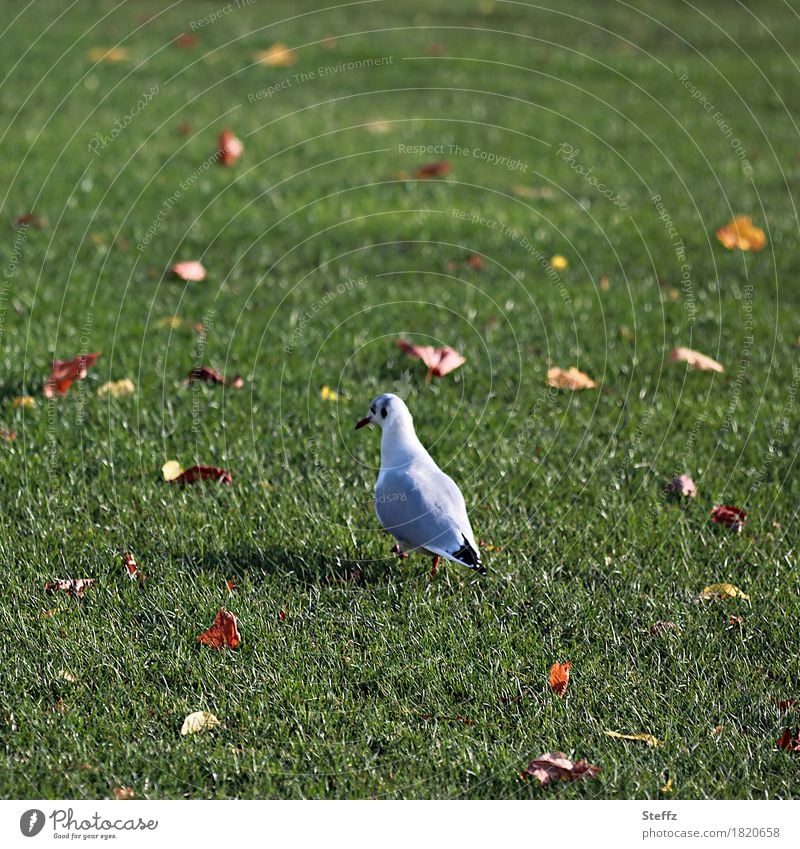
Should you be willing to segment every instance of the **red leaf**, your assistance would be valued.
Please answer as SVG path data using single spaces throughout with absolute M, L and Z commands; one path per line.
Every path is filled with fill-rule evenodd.
M 87 589 L 96 583 L 96 579 L 92 578 L 87 579 L 55 579 L 53 582 L 49 581 L 45 584 L 44 589 L 49 592 L 62 591 L 72 596 L 82 599 Z
M 599 773 L 602 768 L 589 764 L 586 760 L 572 761 L 562 752 L 549 752 L 531 761 L 524 772 L 537 779 L 543 787 L 557 780 L 566 781 L 574 781 L 585 777 L 594 779 Z
M 473 254 L 468 257 L 467 262 L 468 266 L 474 269 L 479 270 L 484 267 L 484 262 L 481 256 Z
M 286 611 L 282 609 L 279 612 L 279 619 L 281 622 L 285 622 L 287 617 Z
M 232 593 L 238 589 L 238 583 L 235 579 L 231 579 L 226 581 L 226 586 L 228 591 Z
M 719 505 L 712 508 L 710 520 L 714 523 L 726 526 L 735 532 L 740 532 L 746 521 L 746 512 L 739 507 L 727 505 Z
M 220 373 L 214 369 L 206 366 L 194 367 L 189 373 L 188 378 L 189 383 L 196 381 L 203 381 L 214 384 L 220 384 L 230 386 L 236 388 L 242 388 L 244 384 L 243 378 L 237 374 L 233 379 L 227 379 Z
M 174 275 L 185 281 L 196 282 L 200 282 L 206 278 L 206 268 L 198 261 L 181 261 L 172 266 L 171 271 Z
M 557 662 L 552 665 L 549 674 L 549 685 L 553 692 L 559 697 L 563 697 L 567 689 L 569 681 L 571 661 L 562 664 Z
M 53 398 L 56 394 L 64 395 L 75 381 L 84 379 L 87 373 L 88 368 L 92 367 L 101 355 L 100 353 L 90 353 L 92 354 L 81 355 L 70 360 L 53 360 L 51 373 L 46 382 L 43 390 L 46 398 Z
M 122 559 L 123 565 L 129 578 L 136 580 L 142 581 L 146 580 L 146 576 L 138 569 L 138 565 L 133 554 L 129 552 L 122 554 Z
M 189 33 L 183 33 L 174 39 L 174 43 L 179 47 L 187 49 L 195 47 L 197 45 L 198 41 L 197 37 L 193 34 Z
M 439 162 L 428 163 L 421 166 L 415 171 L 415 177 L 419 179 L 429 179 L 435 177 L 441 176 L 449 172 L 451 167 L 447 161 L 437 161 Z
M 219 649 L 223 647 L 236 648 L 241 640 L 236 616 L 232 613 L 220 608 L 211 627 L 196 638 L 198 642 Z
M 232 477 L 230 472 L 217 467 L 201 465 L 194 465 L 184 471 L 178 476 L 168 481 L 171 484 L 186 484 L 193 483 L 199 480 L 215 480 L 223 484 L 232 484 Z
M 42 229 L 44 225 L 43 219 L 39 216 L 31 212 L 16 216 L 14 222 L 14 226 L 18 228 L 32 226 L 38 229 Z
M 235 164 L 244 151 L 244 147 L 242 143 L 233 132 L 226 130 L 220 134 L 216 156 L 221 165 L 229 167 Z
M 785 728 L 776 742 L 778 748 L 787 751 L 796 752 L 800 752 L 800 729 L 796 730 L 793 734 L 790 728 Z
M 789 699 L 776 701 L 776 705 L 780 711 L 784 711 L 789 710 L 797 704 L 797 699 L 791 698 Z
M 404 340 L 397 340 L 397 345 L 409 356 L 420 358 L 428 368 L 428 381 L 432 376 L 442 377 L 459 367 L 466 362 L 466 358 L 450 347 L 435 348 L 431 346 L 420 346 L 412 344 Z

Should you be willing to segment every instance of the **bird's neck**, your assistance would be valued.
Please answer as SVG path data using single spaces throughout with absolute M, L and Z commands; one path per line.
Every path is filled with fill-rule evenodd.
M 391 427 L 383 429 L 381 441 L 381 464 L 383 469 L 396 468 L 407 465 L 411 462 L 427 459 L 431 460 L 430 456 L 416 435 L 412 422 L 401 421 Z

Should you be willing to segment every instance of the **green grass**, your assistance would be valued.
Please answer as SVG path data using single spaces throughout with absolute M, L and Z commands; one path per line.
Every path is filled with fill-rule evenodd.
M 786 798 L 796 793 L 797 759 L 774 746 L 782 727 L 799 724 L 774 701 L 798 696 L 797 433 L 798 229 L 793 198 L 800 178 L 797 69 L 784 51 L 800 38 L 800 19 L 787 4 L 662 3 L 521 3 L 438 0 L 364 3 L 313 12 L 322 3 L 254 3 L 197 30 L 199 45 L 186 51 L 169 42 L 222 3 L 76 3 L 36 0 L 4 27 L 0 176 L 4 246 L 2 315 L 0 423 L 19 437 L 0 446 L 2 600 L 0 604 L 0 794 L 5 797 L 108 797 L 117 785 L 131 785 L 139 797 L 281 797 L 658 798 L 671 777 L 676 798 Z M 351 430 L 375 394 L 401 388 L 425 444 L 463 487 L 477 537 L 493 544 L 485 580 L 449 564 L 432 582 L 422 556 L 395 563 L 370 503 L 379 455 L 377 433 Z M 557 748 L 603 767 L 598 779 L 542 789 L 517 777 L 530 758 Z M 427 386 L 423 366 L 402 356 L 393 343 L 401 336 L 455 346 L 469 358 L 464 368 Z M 101 350 L 99 364 L 61 400 L 41 397 L 51 359 Z M 167 487 L 159 468 L 169 458 L 230 468 L 234 486 Z M 768 230 L 769 245 L 759 254 L 727 252 L 713 230 L 741 212 Z M 207 650 L 194 641 L 222 605 L 238 614 L 244 642 L 236 652 Z M 544 383 L 549 364 L 580 367 L 602 384 L 596 391 L 550 393 Z M 235 169 L 203 168 L 223 127 L 234 128 L 247 150 Z M 526 165 L 516 172 L 473 156 L 402 154 L 401 144 L 483 149 Z M 725 375 L 688 371 L 666 359 L 675 344 L 696 347 L 727 365 Z M 247 377 L 243 390 L 181 384 L 190 367 L 203 364 Z M 708 523 L 714 503 L 738 504 L 749 512 L 743 534 L 726 533 Z M 663 483 L 684 470 L 699 484 L 697 501 L 679 506 L 661 498 Z M 43 593 L 45 580 L 66 576 L 98 578 L 82 601 Z M 715 581 L 732 581 L 752 599 L 695 605 L 691 598 Z M 224 727 L 188 739 L 178 735 L 184 715 L 201 708 L 217 714 Z M 627 211 L 603 196 L 557 153 L 563 143 L 580 150 L 576 160 L 625 202 Z M 279 40 L 299 51 L 292 68 L 264 68 L 251 57 Z M 87 147 L 95 133 L 108 134 L 156 84 L 159 92 L 96 157 Z M 183 285 L 165 274 L 175 260 L 195 258 L 209 267 L 208 281 Z M 397 181 L 394 175 L 442 157 L 453 167 L 442 181 Z M 548 667 L 567 658 L 574 664 L 564 700 L 547 689 Z M 294 74 L 376 57 L 392 57 L 382 65 L 294 80 Z M 691 266 L 685 288 L 670 229 L 650 198 L 659 193 Z M 101 383 L 125 377 L 137 383 L 134 397 L 98 398 Z M 94 65 L 87 52 L 120 41 L 128 60 Z M 136 586 L 121 571 L 123 551 L 133 551 L 149 580 Z M 661 748 L 609 739 L 604 730 L 653 733 Z M 158 324 L 172 314 L 209 326 L 208 337 Z M 10 221 L 31 209 L 47 221 L 42 229 L 14 230 Z M 537 259 L 558 253 L 570 261 L 556 281 Z M 714 113 L 731 126 L 753 168 L 746 170 Z M 252 103 L 247 96 L 289 79 L 288 87 Z M 664 619 L 680 629 L 651 638 L 649 628 Z M 23 393 L 37 397 L 35 410 L 11 406 Z M 494 228 L 460 218 L 454 210 L 498 222 Z M 338 403 L 319 399 L 324 383 L 339 391 Z M 149 227 L 165 208 L 158 231 L 140 251 Z M 483 270 L 466 267 L 471 252 L 485 256 Z

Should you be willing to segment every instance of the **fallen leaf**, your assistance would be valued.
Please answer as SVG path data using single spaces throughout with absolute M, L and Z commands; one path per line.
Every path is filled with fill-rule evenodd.
M 558 367 L 550 367 L 547 373 L 547 381 L 548 385 L 555 388 L 568 389 L 573 391 L 597 388 L 597 383 L 591 379 L 588 375 L 574 367 L 571 367 L 566 371 Z
M 186 136 L 190 135 L 192 132 L 192 125 L 187 121 L 181 121 L 177 126 L 177 130 L 179 134 Z
M 282 609 L 281 609 L 278 614 L 280 622 L 285 622 L 287 617 L 286 611 Z
M 258 52 L 254 56 L 255 61 L 271 67 L 286 67 L 295 64 L 298 57 L 296 51 L 289 49 L 284 43 L 276 43 L 266 50 Z
M 128 50 L 124 48 L 118 47 L 107 48 L 103 47 L 96 47 L 89 50 L 88 54 L 89 58 L 92 62 L 118 62 L 127 60 L 130 54 Z
M 135 393 L 135 384 L 129 379 L 125 378 L 117 381 L 110 381 L 99 387 L 97 395 L 102 396 L 111 395 L 112 397 L 117 398 Z
M 177 476 L 168 478 L 164 477 L 167 482 L 181 485 L 194 483 L 198 481 L 207 480 L 215 480 L 220 483 L 225 484 L 232 484 L 232 477 L 230 472 L 221 468 L 203 465 L 194 465 L 185 470 L 181 470 Z M 175 470 L 171 465 L 168 471 L 170 474 Z M 162 467 L 162 473 L 164 473 L 164 467 Z
M 173 460 L 167 460 L 162 467 L 162 473 L 164 481 L 170 482 L 178 477 L 183 473 L 183 469 L 177 461 Z
M 420 358 L 428 368 L 427 382 L 433 377 L 442 377 L 466 363 L 466 358 L 453 349 L 446 346 L 438 348 L 431 346 L 418 346 L 401 339 L 395 343 L 409 356 Z
M 244 146 L 232 131 L 226 130 L 220 134 L 218 142 L 218 147 L 216 156 L 220 164 L 227 167 L 232 167 L 244 152 Z
M 226 586 L 229 592 L 232 593 L 238 589 L 238 583 L 236 579 L 231 579 L 226 581 Z
M 184 281 L 195 282 L 203 281 L 206 277 L 207 272 L 204 266 L 198 261 L 181 261 L 173 265 L 170 272 Z
M 673 793 L 673 779 L 670 777 L 666 782 L 660 789 L 660 793 L 661 792 L 665 794 Z
M 717 505 L 712 509 L 710 518 L 711 522 L 729 527 L 733 532 L 741 532 L 746 520 L 746 512 L 740 508 L 730 505 Z
M 752 224 L 751 216 L 737 216 L 716 231 L 716 237 L 722 243 L 724 247 L 730 250 L 759 251 L 765 247 L 767 242 L 765 232 L 760 228 Z
M 476 254 L 471 254 L 467 259 L 467 265 L 472 268 L 476 270 L 480 270 L 484 268 L 484 263 L 483 259 L 480 255 Z
M 391 128 L 391 122 L 380 119 L 376 119 L 363 124 L 364 128 L 369 132 L 376 135 L 381 135 L 390 132 Z
M 197 36 L 191 33 L 184 32 L 174 39 L 174 43 L 179 47 L 186 49 L 194 48 L 198 42 Z
M 501 551 L 502 548 L 493 544 L 486 542 L 482 540 L 479 540 L 478 543 L 480 547 L 488 551 Z
M 696 498 L 696 486 L 691 477 L 685 474 L 681 474 L 672 481 L 666 485 L 665 489 L 669 494 L 678 495 L 685 497 Z
M 794 707 L 797 703 L 797 699 L 793 698 L 788 699 L 776 701 L 776 705 L 780 711 L 784 711 L 788 710 Z
M 54 712 L 58 712 L 63 714 L 67 712 L 67 708 L 63 698 L 59 698 L 52 706 L 51 708 Z
M 669 358 L 671 362 L 684 362 L 695 369 L 705 371 L 711 370 L 721 373 L 725 371 L 724 367 L 719 363 L 706 355 L 685 347 L 680 347 L 672 349 Z
M 744 621 L 742 616 L 731 615 L 729 619 L 729 624 L 735 627 L 739 627 L 743 626 Z
M 571 662 L 568 661 L 562 664 L 557 662 L 553 664 L 549 672 L 549 685 L 552 691 L 559 697 L 563 697 L 567 689 L 570 675 Z
M 34 397 L 30 396 L 17 396 L 12 401 L 12 407 L 15 408 L 23 407 L 26 408 L 36 408 L 36 401 Z
M 704 588 L 704 590 L 695 597 L 695 601 L 717 600 L 726 600 L 736 598 L 740 598 L 744 600 L 750 600 L 750 596 L 743 592 L 737 587 L 730 583 L 724 582 L 710 585 Z
M 14 220 L 14 226 L 18 228 L 32 226 L 38 229 L 43 229 L 46 222 L 39 216 L 31 212 L 17 216 Z
M 558 270 L 565 270 L 569 264 L 567 259 L 563 255 L 557 254 L 550 258 L 550 265 L 553 269 Z
M 445 55 L 447 49 L 441 44 L 437 43 L 433 43 L 426 48 L 426 54 L 430 56 L 436 57 Z
M 645 742 L 646 744 L 654 747 L 658 747 L 662 745 L 658 739 L 652 735 L 646 733 L 632 734 L 626 734 L 608 730 L 603 733 L 609 737 L 616 739 L 621 739 L 631 741 Z
M 15 430 L 11 429 L 7 429 L 3 427 L 0 427 L 0 437 L 3 441 L 10 442 L 16 440 L 17 434 Z
M 89 367 L 93 366 L 101 354 L 95 353 L 81 355 L 70 360 L 53 360 L 51 373 L 44 386 L 44 396 L 52 399 L 56 394 L 64 396 L 75 381 L 85 379 Z
M 206 711 L 197 711 L 186 716 L 182 725 L 180 732 L 181 736 L 185 736 L 212 729 L 221 725 L 216 716 Z
M 320 394 L 322 401 L 338 401 L 338 393 L 331 389 L 325 384 L 321 389 Z
M 122 563 L 128 577 L 133 580 L 146 581 L 146 576 L 139 570 L 137 562 L 133 554 L 129 552 L 127 552 L 122 555 Z
M 189 383 L 196 381 L 203 381 L 214 384 L 220 384 L 236 388 L 242 388 L 244 384 L 243 378 L 237 373 L 232 379 L 227 379 L 220 373 L 214 369 L 206 366 L 194 367 L 190 372 L 187 379 Z
M 70 683 L 76 683 L 78 679 L 73 673 L 67 670 L 61 670 L 59 673 L 59 677 L 64 680 Z
M 776 742 L 777 747 L 782 750 L 793 752 L 800 752 L 800 729 L 798 729 L 793 733 L 791 729 L 785 728 Z
M 164 327 L 172 329 L 178 329 L 193 330 L 196 332 L 201 333 L 205 330 L 205 326 L 199 322 L 190 322 L 178 316 L 167 316 L 155 321 L 156 327 Z
M 603 291 L 608 291 L 610 288 L 610 281 L 608 275 L 602 275 L 599 280 L 599 288 Z
M 113 793 L 116 800 L 128 800 L 133 798 L 136 796 L 135 792 L 132 788 L 125 786 L 114 787 Z
M 237 618 L 234 614 L 220 608 L 211 627 L 196 638 L 197 642 L 219 649 L 223 647 L 236 648 L 240 642 L 240 634 L 238 629 Z
M 335 35 L 327 35 L 320 39 L 320 46 L 325 49 L 332 50 L 337 46 L 338 40 Z
M 550 752 L 531 760 L 524 772 L 538 780 L 541 786 L 546 786 L 557 780 L 566 781 L 573 781 L 585 778 L 595 778 L 602 769 L 598 766 L 592 765 L 584 760 L 572 761 L 562 752 Z
M 417 168 L 413 175 L 418 179 L 428 179 L 444 175 L 450 171 L 451 167 L 448 161 L 439 161 L 425 164 Z
M 85 579 L 57 579 L 53 581 L 49 581 L 45 584 L 44 589 L 49 592 L 62 591 L 73 597 L 83 598 L 87 589 L 96 583 L 96 579 L 91 578 Z
M 674 622 L 668 621 L 661 621 L 652 625 L 649 630 L 650 636 L 656 636 L 664 631 L 673 630 L 678 630 L 678 626 Z

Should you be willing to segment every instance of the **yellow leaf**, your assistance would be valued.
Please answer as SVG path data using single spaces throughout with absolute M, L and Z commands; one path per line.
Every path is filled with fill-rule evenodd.
M 283 43 L 276 43 L 267 50 L 256 53 L 254 57 L 257 62 L 273 67 L 283 67 L 293 65 L 297 60 L 297 53 L 289 48 Z
M 550 387 L 574 390 L 592 389 L 597 387 L 597 383 L 591 379 L 588 375 L 580 371 L 576 367 L 571 367 L 566 371 L 558 367 L 553 367 L 548 370 L 547 377 L 547 382 Z
M 649 745 L 654 747 L 658 747 L 662 745 L 661 741 L 652 735 L 644 733 L 636 734 L 626 734 L 608 730 L 604 732 L 606 736 L 616 739 L 622 739 L 632 741 L 637 741 L 644 742 Z
M 156 326 L 169 328 L 173 329 L 177 329 L 181 327 L 185 324 L 185 320 L 177 316 L 165 316 L 155 322 Z
M 664 785 L 660 789 L 663 794 L 668 794 L 673 792 L 673 779 L 670 777 Z
M 136 387 L 131 380 L 126 378 L 116 381 L 111 381 L 104 384 L 98 389 L 98 395 L 101 396 L 111 395 L 112 397 L 117 398 L 134 393 Z
M 89 51 L 88 56 L 92 62 L 117 62 L 129 59 L 129 52 L 126 48 L 116 47 L 109 48 L 101 47 L 95 47 Z
M 321 390 L 320 394 L 322 400 L 329 401 L 334 401 L 338 400 L 338 395 L 335 391 L 330 389 L 327 385 L 324 385 Z
M 569 264 L 567 259 L 563 255 L 557 254 L 551 257 L 550 262 L 551 267 L 556 270 L 565 270 Z
M 719 363 L 710 357 L 701 353 L 685 347 L 680 347 L 672 349 L 669 358 L 671 362 L 685 362 L 690 366 L 696 369 L 705 371 L 710 370 L 722 373 L 725 371 L 724 367 Z
M 15 408 L 21 407 L 32 408 L 36 408 L 36 401 L 34 397 L 30 396 L 21 396 L 13 398 L 12 405 Z
M 724 582 L 710 585 L 704 588 L 702 592 L 696 596 L 696 600 L 724 600 L 734 598 L 739 598 L 750 601 L 750 597 L 733 584 Z
M 180 733 L 183 737 L 192 734 L 213 729 L 221 724 L 217 717 L 210 713 L 205 711 L 199 711 L 188 714 L 184 720 Z
M 168 482 L 178 477 L 183 473 L 183 469 L 177 461 L 173 460 L 169 460 L 162 465 L 162 473 L 164 480 Z
M 751 216 L 738 216 L 716 231 L 717 238 L 727 249 L 732 250 L 736 249 L 744 251 L 761 251 L 766 245 L 766 235 L 762 229 L 752 224 Z

